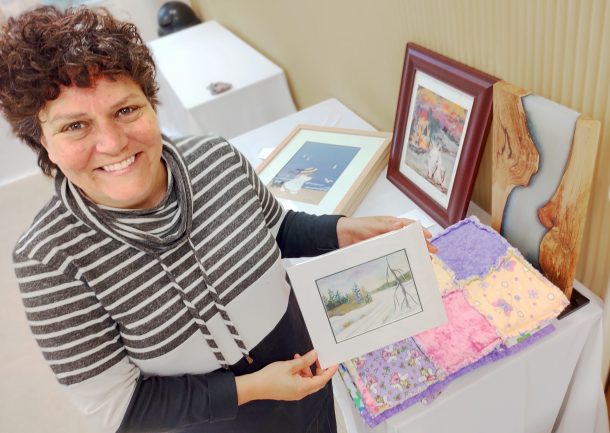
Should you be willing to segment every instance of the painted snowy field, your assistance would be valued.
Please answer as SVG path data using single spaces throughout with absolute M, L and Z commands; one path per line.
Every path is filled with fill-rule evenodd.
M 399 286 L 397 291 L 393 288 L 388 288 L 371 294 L 373 301 L 365 306 L 340 316 L 334 316 L 329 319 L 336 341 L 340 342 L 350 338 L 367 332 L 394 321 L 417 313 L 422 311 L 413 280 L 402 283 L 407 292 L 412 298 L 409 298 L 409 308 L 403 301 L 404 297 Z M 413 299 L 418 302 L 413 302 Z

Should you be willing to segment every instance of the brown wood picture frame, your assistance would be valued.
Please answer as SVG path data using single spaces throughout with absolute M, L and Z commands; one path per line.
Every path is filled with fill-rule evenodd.
M 391 139 L 391 133 L 309 125 L 298 125 L 256 169 L 260 179 L 274 195 L 288 209 L 316 214 L 336 214 L 351 215 L 386 165 L 389 154 Z
M 493 85 L 498 79 L 415 44 L 407 43 L 406 51 L 394 126 L 394 131 L 387 173 L 387 178 L 444 228 L 458 221 L 466 214 L 491 121 Z

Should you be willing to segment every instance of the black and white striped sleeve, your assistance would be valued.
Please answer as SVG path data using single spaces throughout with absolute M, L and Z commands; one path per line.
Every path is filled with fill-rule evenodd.
M 233 148 L 240 161 L 245 172 L 249 183 L 252 185 L 258 197 L 265 219 L 267 226 L 274 236 L 277 236 L 278 232 L 286 213 L 279 201 L 275 198 L 262 182 L 249 162 L 237 149 Z
M 237 399 L 234 375 L 225 371 L 196 375 L 142 377 L 137 367 L 129 360 L 116 325 L 88 287 L 82 281 L 71 279 L 66 271 L 70 267 L 69 258 L 57 269 L 15 253 L 14 266 L 30 328 L 48 364 L 74 404 L 88 419 L 95 432 L 138 432 L 165 431 L 197 423 L 231 419 L 237 415 Z
M 67 389 L 69 397 L 78 408 L 88 416 L 93 426 L 102 431 L 116 431 L 127 408 L 140 374 L 139 370 L 129 361 L 116 324 L 100 304 L 91 290 L 80 280 L 70 278 L 65 271 L 71 267 L 69 258 L 56 268 L 14 252 L 13 258 L 15 270 L 27 319 L 32 332 L 47 362 L 59 382 Z

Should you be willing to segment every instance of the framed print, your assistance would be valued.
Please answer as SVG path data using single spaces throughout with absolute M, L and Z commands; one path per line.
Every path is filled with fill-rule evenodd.
M 257 167 L 258 176 L 267 187 L 286 208 L 316 214 L 328 214 L 332 213 L 351 214 L 373 182 L 386 164 L 389 153 L 391 134 L 379 132 L 300 125 Z
M 407 46 L 394 127 L 394 133 L 387 175 L 389 180 L 441 225 L 445 227 L 463 218 L 466 213 L 490 124 L 492 113 L 492 91 L 496 78 L 459 63 L 410 42 Z
M 307 327 L 323 368 L 366 353 L 408 337 L 429 328 L 437 326 L 447 321 L 437 282 L 423 235 L 421 225 L 412 224 L 404 228 L 315 258 L 288 268 L 288 273 Z

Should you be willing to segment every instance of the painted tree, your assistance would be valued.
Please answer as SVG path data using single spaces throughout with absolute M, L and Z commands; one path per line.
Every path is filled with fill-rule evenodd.
M 361 295 L 361 289 L 358 283 L 354 282 L 352 289 L 352 292 L 354 300 L 355 304 L 359 304 L 363 303 L 363 299 Z
M 405 272 L 398 268 L 392 268 L 389 263 L 389 261 L 386 256 L 387 267 L 386 272 L 386 282 L 390 285 L 395 286 L 394 299 L 395 310 L 400 308 L 402 311 L 403 305 L 409 310 L 412 308 L 411 303 L 418 305 L 420 304 L 407 292 L 404 282 L 404 278 Z

